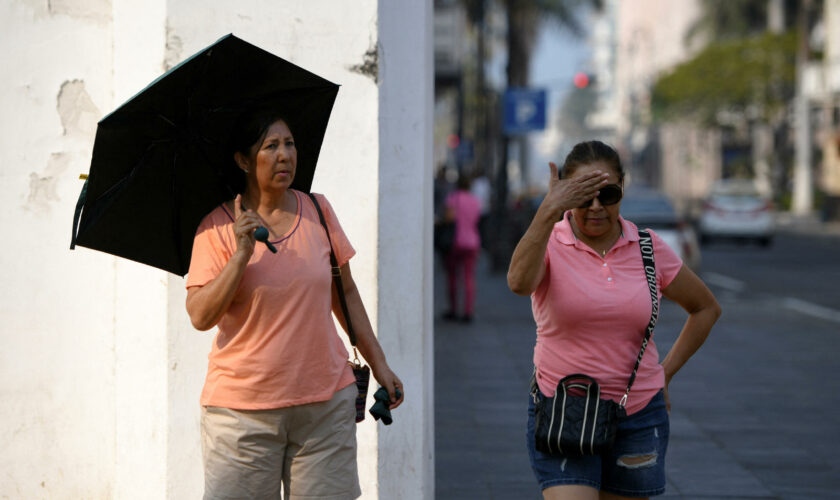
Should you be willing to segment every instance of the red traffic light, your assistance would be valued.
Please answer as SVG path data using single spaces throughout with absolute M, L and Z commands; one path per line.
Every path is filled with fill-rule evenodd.
M 574 86 L 580 89 L 587 87 L 590 83 L 590 79 L 588 74 L 581 72 L 579 72 L 574 75 L 573 82 Z
M 447 137 L 446 141 L 447 145 L 450 149 L 454 149 L 458 147 L 460 143 L 460 137 L 456 134 L 449 134 Z

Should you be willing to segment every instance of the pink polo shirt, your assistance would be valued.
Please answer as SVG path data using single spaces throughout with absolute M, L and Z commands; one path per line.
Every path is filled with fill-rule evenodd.
M 478 224 L 481 214 L 481 203 L 479 199 L 469 191 L 465 190 L 458 190 L 449 194 L 445 202 L 446 207 L 452 209 L 455 215 L 455 228 L 454 247 L 458 249 L 463 249 L 474 250 L 480 248 L 480 236 L 478 228 Z
M 640 253 L 638 230 L 634 224 L 619 217 L 623 234 L 604 258 L 575 237 L 567 216 L 555 225 L 545 255 L 546 275 L 532 296 L 532 307 L 537 327 L 537 338 L 534 357 L 540 391 L 547 396 L 554 395 L 558 381 L 565 376 L 576 373 L 586 374 L 596 379 L 601 387 L 602 397 L 619 401 L 623 394 L 637 357 L 651 313 L 652 304 Z M 626 411 L 630 414 L 641 410 L 664 385 L 664 373 L 653 337 L 648 345 L 627 402 Z M 652 229 L 658 292 L 667 287 L 681 268 L 683 262 Z

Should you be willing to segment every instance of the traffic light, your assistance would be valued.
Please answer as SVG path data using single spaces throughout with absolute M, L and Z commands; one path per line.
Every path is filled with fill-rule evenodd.
M 453 133 L 448 135 L 446 141 L 447 146 L 451 149 L 456 149 L 460 144 L 460 137 L 456 134 Z
M 585 88 L 589 86 L 591 82 L 590 76 L 586 73 L 582 72 L 577 72 L 573 78 L 573 83 L 575 87 L 581 89 Z

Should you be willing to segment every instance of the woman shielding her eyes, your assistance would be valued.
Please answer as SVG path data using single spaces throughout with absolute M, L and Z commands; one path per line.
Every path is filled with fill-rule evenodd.
M 534 353 L 535 377 L 533 393 L 529 395 L 527 446 L 533 471 L 546 499 L 571 499 L 582 500 L 640 498 L 663 494 L 665 486 L 664 460 L 668 443 L 670 403 L 667 389 L 672 378 L 703 343 L 722 311 L 709 289 L 652 230 L 657 297 L 665 296 L 683 307 L 688 315 L 676 343 L 661 361 L 653 339 L 647 345 L 626 405 L 626 416 L 620 419 L 615 443 L 607 453 L 574 458 L 540 452 L 535 445 L 535 402 L 554 395 L 558 382 L 568 375 L 584 373 L 594 378 L 601 387 L 601 398 L 621 401 L 651 315 L 651 295 L 642 261 L 637 226 L 619 216 L 625 173 L 616 150 L 599 141 L 578 143 L 567 156 L 560 175 L 556 164 L 550 163 L 551 178 L 549 190 L 530 225 L 514 251 L 507 276 L 509 286 L 514 293 L 531 296 L 537 338 Z

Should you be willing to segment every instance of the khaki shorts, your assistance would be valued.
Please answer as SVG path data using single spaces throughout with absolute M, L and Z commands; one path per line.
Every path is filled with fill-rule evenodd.
M 235 410 L 217 407 L 203 407 L 201 423 L 205 479 L 204 500 L 261 499 L 280 499 L 281 485 L 284 499 L 348 500 L 360 496 L 356 457 L 355 399 L 358 393 L 355 383 L 337 392 L 329 401 L 270 410 Z

